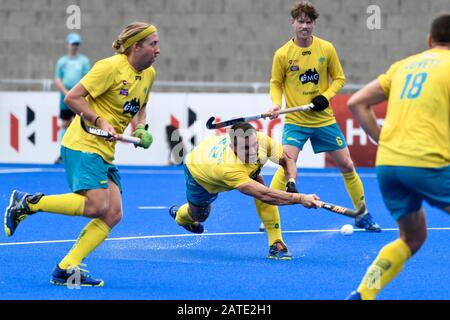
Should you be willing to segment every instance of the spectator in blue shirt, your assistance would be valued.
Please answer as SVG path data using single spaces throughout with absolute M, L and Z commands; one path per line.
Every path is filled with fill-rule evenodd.
M 61 120 L 61 127 L 58 133 L 58 140 L 61 141 L 67 128 L 68 128 L 75 115 L 71 109 L 66 105 L 64 103 L 64 96 L 86 75 L 90 68 L 90 60 L 84 55 L 79 53 L 81 42 L 81 36 L 76 33 L 69 33 L 66 38 L 66 42 L 67 54 L 62 57 L 57 61 L 55 69 L 55 85 L 61 94 L 60 99 L 60 110 L 59 117 Z M 58 157 L 55 163 L 62 163 L 61 157 Z

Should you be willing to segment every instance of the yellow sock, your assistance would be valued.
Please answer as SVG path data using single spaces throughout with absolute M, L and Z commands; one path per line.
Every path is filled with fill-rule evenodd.
M 360 204 L 365 202 L 364 190 L 363 185 L 359 176 L 356 172 L 355 169 L 354 171 L 347 173 L 343 173 L 343 176 L 346 188 L 349 195 L 352 201 L 353 205 L 355 209 L 359 209 L 360 205 Z
M 281 167 L 279 167 L 271 181 L 270 188 L 273 189 L 285 191 L 286 189 L 286 185 L 287 181 L 285 175 L 284 169 Z
M 188 210 L 189 206 L 187 203 L 186 203 L 179 208 L 176 214 L 176 223 L 179 225 L 185 226 L 194 223 L 194 221 L 190 215 Z
M 282 238 L 281 228 L 278 207 L 273 205 L 270 205 L 261 201 L 257 199 L 254 200 L 258 214 L 264 224 L 268 237 L 269 246 L 273 244 L 277 240 L 283 241 Z
M 84 212 L 85 202 L 85 197 L 81 195 L 74 193 L 67 193 L 69 194 L 52 195 L 46 196 L 42 196 L 39 201 L 35 204 L 31 203 L 27 201 L 28 206 L 32 212 L 42 211 L 56 213 L 73 216 L 82 216 Z
M 367 271 L 362 281 L 357 290 L 360 293 L 363 300 L 374 300 L 376 296 L 381 290 L 384 287 L 402 270 L 404 264 L 411 256 L 411 252 L 405 241 L 398 239 L 382 248 L 377 257 Z
M 86 257 L 99 245 L 106 239 L 111 229 L 110 229 L 106 223 L 101 220 L 97 218 L 90 221 L 82 231 L 79 236 L 75 244 L 70 251 L 59 264 L 59 267 L 66 270 L 70 267 L 78 266 L 83 260 Z

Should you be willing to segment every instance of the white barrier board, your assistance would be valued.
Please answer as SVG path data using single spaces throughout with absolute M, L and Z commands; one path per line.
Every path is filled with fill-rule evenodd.
M 131 144 L 117 143 L 115 163 L 121 165 L 167 165 L 176 160 L 170 153 L 169 142 L 165 128 L 170 125 L 178 127 L 183 139 L 184 146 L 189 150 L 208 136 L 215 134 L 224 134 L 219 131 L 206 129 L 206 121 L 212 116 L 222 120 L 265 112 L 270 107 L 270 99 L 267 94 L 193 93 L 152 93 L 148 106 L 147 119 L 154 138 L 153 144 L 149 150 L 135 149 Z M 57 140 L 59 106 L 59 94 L 55 92 L 0 92 L 0 163 L 53 163 L 59 154 L 59 144 Z M 299 158 L 298 164 L 302 167 L 316 167 L 320 168 L 325 166 L 324 154 L 314 154 L 308 142 Z M 278 119 L 253 122 L 255 126 L 276 139 L 281 141 L 282 127 L 282 121 Z M 126 133 L 131 134 L 131 128 L 128 126 Z

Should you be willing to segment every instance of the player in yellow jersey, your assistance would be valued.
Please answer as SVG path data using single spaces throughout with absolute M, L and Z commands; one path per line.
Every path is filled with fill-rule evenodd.
M 430 49 L 394 63 L 386 72 L 354 94 L 349 101 L 348 105 L 365 130 L 373 140 L 378 142 L 376 164 L 377 176 L 384 203 L 399 226 L 399 238 L 383 247 L 365 275 L 357 290 L 350 295 L 348 299 L 357 299 L 372 300 L 402 269 L 406 261 L 421 248 L 426 238 L 427 231 L 425 214 L 422 201 L 426 201 L 431 205 L 450 214 L 450 41 L 450 12 L 439 16 L 432 23 L 428 43 Z M 378 126 L 371 106 L 388 99 L 387 113 L 382 129 Z
M 14 190 L 11 196 L 10 203 L 5 212 L 5 231 L 8 236 L 12 236 L 20 222 L 28 216 L 40 211 L 62 214 L 72 216 L 82 216 L 92 219 L 82 231 L 77 241 L 71 250 L 55 268 L 50 282 L 60 285 L 103 286 L 103 281 L 91 277 L 86 271 L 79 268 L 81 262 L 99 245 L 106 239 L 111 229 L 120 222 L 122 215 L 121 184 L 118 169 L 113 163 L 115 150 L 115 137 L 123 132 L 134 117 L 138 122 L 133 135 L 140 138 L 141 144 L 144 148 L 149 148 L 152 142 L 152 136 L 146 129 L 146 106 L 155 76 L 155 71 L 152 65 L 160 53 L 159 38 L 156 27 L 146 23 L 136 22 L 127 26 L 112 45 L 117 54 L 111 57 L 98 61 L 82 80 L 66 95 L 65 102 L 77 115 L 64 136 L 61 153 L 66 170 L 66 174 L 72 193 L 55 195 L 44 195 L 40 193 L 33 195 Z M 82 112 L 87 121 L 96 126 L 113 134 L 113 138 L 106 140 L 87 133 L 81 128 L 79 116 Z
M 194 233 L 200 233 L 204 232 L 203 222 L 208 218 L 211 208 L 211 203 L 217 198 L 218 193 L 235 189 L 254 198 L 256 209 L 267 230 L 269 246 L 269 258 L 286 260 L 291 259 L 291 255 L 282 239 L 280 220 L 277 205 L 300 204 L 307 208 L 316 208 L 320 207 L 319 197 L 314 194 L 310 195 L 273 190 L 265 186 L 263 178 L 260 174 L 261 169 L 268 160 L 280 165 L 284 168 L 288 180 L 294 176 L 297 169 L 294 161 L 285 154 L 280 144 L 266 135 L 259 132 L 249 123 L 244 122 L 234 125 L 230 130 L 228 136 L 213 136 L 200 143 L 187 157 L 184 165 L 187 203 L 180 207 L 172 206 L 169 211 L 170 215 L 175 219 L 177 224 Z
M 270 83 L 270 93 L 272 104 L 270 110 L 272 119 L 278 117 L 282 102 L 282 97 L 284 92 L 287 108 L 314 103 L 313 111 L 292 113 L 286 115 L 282 141 L 285 153 L 291 158 L 297 161 L 299 154 L 307 140 L 309 139 L 315 153 L 328 152 L 342 173 L 347 191 L 355 208 L 359 209 L 365 201 L 363 185 L 356 171 L 343 135 L 329 106 L 329 102 L 345 84 L 345 76 L 334 46 L 329 42 L 312 35 L 315 22 L 319 15 L 314 6 L 308 2 L 295 3 L 291 11 L 294 38 L 289 41 L 275 52 L 272 67 L 272 77 Z M 271 188 L 296 192 L 295 185 L 287 186 L 283 168 L 279 168 L 272 181 Z M 374 221 L 367 209 L 365 215 L 355 220 L 356 226 L 374 232 L 382 231 Z

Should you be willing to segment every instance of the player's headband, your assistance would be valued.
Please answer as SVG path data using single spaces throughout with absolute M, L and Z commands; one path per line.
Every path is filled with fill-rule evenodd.
M 143 39 L 149 35 L 155 32 L 157 32 L 157 28 L 155 26 L 151 25 L 149 27 L 128 39 L 123 46 L 124 46 L 125 49 L 127 49 L 133 44 Z

